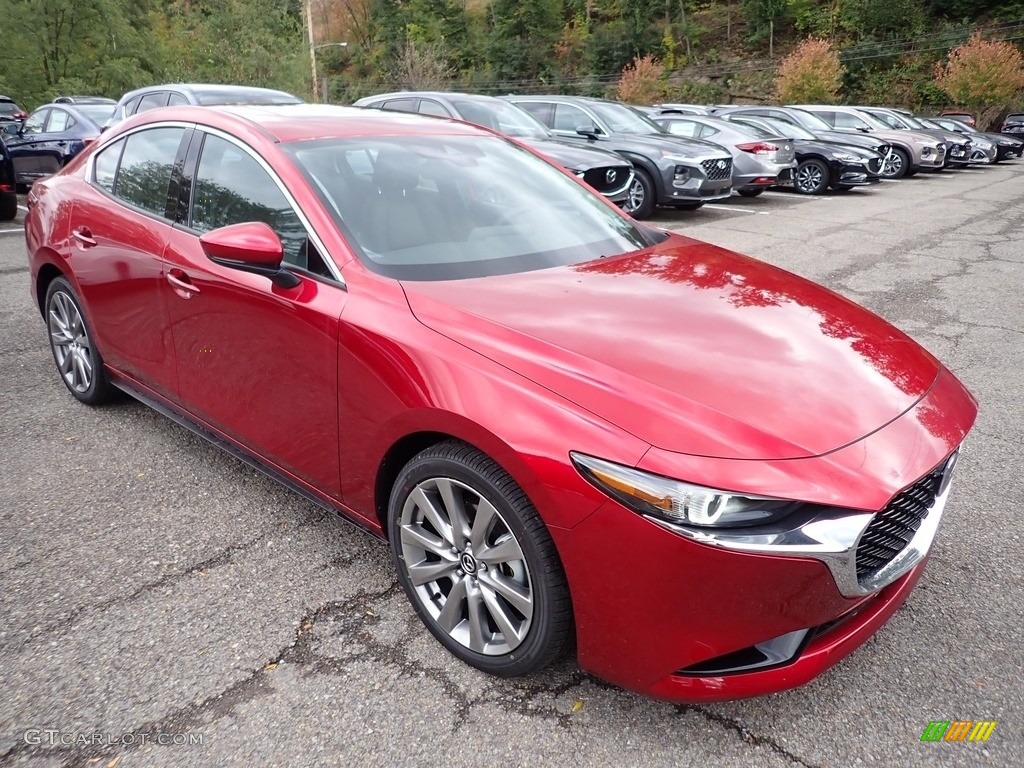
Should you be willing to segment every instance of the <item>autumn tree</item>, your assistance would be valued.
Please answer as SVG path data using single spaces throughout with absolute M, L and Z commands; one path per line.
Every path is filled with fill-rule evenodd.
M 638 57 L 623 69 L 617 88 L 617 98 L 621 101 L 634 104 L 650 104 L 655 103 L 664 97 L 666 88 L 665 69 L 661 61 L 651 55 L 647 55 L 642 57 Z
M 975 32 L 966 43 L 951 50 L 945 64 L 935 64 L 935 84 L 959 106 L 978 111 L 983 121 L 987 122 L 1001 110 L 1015 105 L 1024 88 L 1024 56 L 1019 49 L 1010 42 L 984 40 L 979 32 Z
M 845 67 L 840 63 L 838 54 L 826 39 L 808 38 L 799 44 L 780 64 L 775 84 L 778 99 L 783 103 L 834 103 L 839 99 Z

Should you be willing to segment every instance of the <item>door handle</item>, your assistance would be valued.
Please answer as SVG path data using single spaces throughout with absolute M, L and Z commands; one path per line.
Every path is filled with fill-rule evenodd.
M 165 275 L 167 280 L 172 287 L 177 295 L 184 299 L 190 299 L 196 294 L 200 293 L 200 289 L 192 283 L 186 273 L 179 269 L 173 269 Z
M 72 236 L 83 248 L 87 248 L 96 246 L 98 242 L 94 239 L 90 230 L 86 227 L 80 227 L 72 231 Z

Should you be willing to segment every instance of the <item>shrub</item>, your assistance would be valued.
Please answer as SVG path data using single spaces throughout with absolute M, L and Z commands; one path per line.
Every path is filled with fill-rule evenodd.
M 935 84 L 959 106 L 970 108 L 980 112 L 997 111 L 1002 108 L 1014 106 L 1024 87 L 1024 56 L 1019 49 L 1010 42 L 1000 41 L 988 41 L 982 38 L 980 32 L 975 32 L 966 43 L 951 50 L 945 64 L 935 64 Z
M 778 98 L 782 103 L 835 103 L 839 99 L 845 67 L 840 63 L 838 54 L 826 39 L 808 38 L 802 42 L 788 55 L 780 63 L 775 85 Z
M 634 104 L 652 104 L 662 99 L 666 91 L 665 67 L 660 61 L 651 55 L 636 58 L 623 69 L 617 88 L 617 98 L 621 101 Z

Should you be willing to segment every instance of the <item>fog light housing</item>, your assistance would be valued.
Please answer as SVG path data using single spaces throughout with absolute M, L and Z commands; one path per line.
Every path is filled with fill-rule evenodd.
M 924 147 L 922 150 L 922 157 L 929 157 L 932 153 L 932 149 L 928 147 Z
M 673 180 L 673 186 L 684 186 L 690 180 L 691 176 L 690 169 L 686 168 L 687 167 L 677 165 L 674 169 Z

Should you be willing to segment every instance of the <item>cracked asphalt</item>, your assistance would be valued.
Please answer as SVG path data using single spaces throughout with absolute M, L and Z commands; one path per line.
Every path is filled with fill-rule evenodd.
M 458 663 L 427 635 L 400 592 L 385 547 L 132 400 L 95 410 L 76 404 L 55 375 L 41 319 L 29 300 L 23 238 L 0 232 L 0 446 L 0 766 L 366 766 L 419 765 L 754 766 L 963 765 L 1019 766 L 1024 752 L 1024 539 L 1021 535 L 1024 335 L 1024 163 L 913 178 L 818 199 L 775 192 L 683 214 L 658 213 L 656 223 L 747 253 L 818 280 L 880 313 L 923 343 L 965 381 L 981 402 L 979 421 L 967 444 L 930 564 L 909 602 L 868 644 L 828 673 L 801 689 L 760 699 L 713 705 L 675 706 L 626 693 L 579 672 L 570 659 L 530 679 L 494 680 Z M 920 736 L 930 720 L 998 720 L 988 743 L 921 743 Z M 187 734 L 203 743 L 157 744 L 155 735 Z M 106 735 L 147 734 L 147 742 L 105 744 Z

